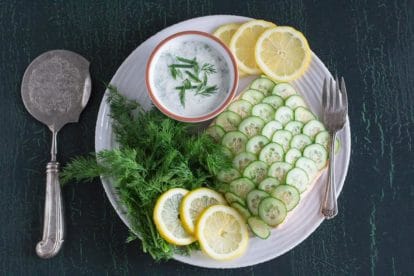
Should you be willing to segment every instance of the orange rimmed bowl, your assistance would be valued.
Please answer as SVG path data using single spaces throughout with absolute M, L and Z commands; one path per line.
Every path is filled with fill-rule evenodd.
M 152 101 L 157 108 L 166 115 L 176 120 L 186 122 L 202 122 L 213 118 L 222 112 L 232 100 L 236 93 L 238 85 L 238 72 L 236 60 L 230 50 L 217 38 L 207 33 L 198 31 L 183 31 L 167 37 L 156 46 L 151 54 L 146 66 L 146 74 L 145 79 L 148 93 Z M 186 90 L 184 100 L 180 100 L 180 90 L 178 87 L 183 86 L 183 82 L 187 79 L 192 83 L 192 88 L 200 84 L 194 81 L 186 72 L 188 68 L 178 68 L 181 74 L 174 79 L 170 70 L 170 65 L 179 63 L 186 65 L 177 60 L 177 57 L 183 57 L 187 59 L 191 59 L 196 58 L 200 68 L 204 64 L 212 64 L 216 72 L 208 75 L 208 86 L 216 86 L 217 88 L 215 92 L 208 95 L 197 94 L 196 88 Z M 204 81 L 204 72 L 200 71 L 200 80 Z

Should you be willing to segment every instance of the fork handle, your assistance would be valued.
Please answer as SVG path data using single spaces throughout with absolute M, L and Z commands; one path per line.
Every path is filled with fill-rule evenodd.
M 336 136 L 337 132 L 330 132 L 330 143 L 329 164 L 328 181 L 327 183 L 324 197 L 321 210 L 322 214 L 324 215 L 326 219 L 332 219 L 338 214 L 338 210 L 336 194 L 335 177 L 335 146 Z

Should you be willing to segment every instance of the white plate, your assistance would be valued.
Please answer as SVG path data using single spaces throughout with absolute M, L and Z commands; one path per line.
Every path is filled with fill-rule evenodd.
M 173 259 L 196 266 L 212 268 L 233 268 L 249 266 L 268 261 L 282 255 L 296 246 L 308 237 L 320 224 L 324 219 L 320 212 L 320 203 L 322 198 L 324 185 L 326 181 L 326 173 L 324 173 L 307 195 L 299 204 L 285 223 L 272 231 L 272 235 L 265 241 L 255 238 L 250 239 L 248 250 L 242 257 L 231 261 L 222 262 L 213 260 L 204 256 L 199 252 L 194 253 L 190 256 L 175 255 Z M 145 81 L 145 65 L 150 54 L 156 45 L 162 40 L 170 35 L 180 31 L 193 30 L 212 32 L 219 26 L 227 23 L 244 22 L 251 19 L 246 17 L 223 15 L 215 15 L 196 18 L 181 22 L 165 29 L 151 37 L 134 50 L 118 69 L 111 82 L 123 94 L 129 98 L 137 100 L 145 108 L 151 108 L 151 102 L 146 90 Z M 323 79 L 331 74 L 317 56 L 313 53 L 310 67 L 304 75 L 293 83 L 294 87 L 304 96 L 313 111 L 320 117 L 321 113 L 321 95 Z M 95 148 L 96 152 L 106 149 L 110 149 L 116 146 L 113 139 L 111 124 L 109 116 L 109 110 L 105 96 L 101 103 L 96 124 Z M 339 135 L 342 145 L 341 150 L 336 157 L 336 162 L 337 196 L 342 189 L 347 172 L 349 163 L 351 143 L 349 121 Z M 123 222 L 129 227 L 129 223 L 123 206 L 119 203 L 117 195 L 110 181 L 102 179 L 103 186 L 110 201 Z M 239 92 L 250 82 L 252 78 L 241 79 L 239 86 Z

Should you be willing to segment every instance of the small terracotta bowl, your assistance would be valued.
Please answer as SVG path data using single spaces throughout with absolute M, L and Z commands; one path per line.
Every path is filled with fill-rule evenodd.
M 213 118 L 219 114 L 225 109 L 235 96 L 238 85 L 238 74 L 237 63 L 231 51 L 217 38 L 207 33 L 198 31 L 185 31 L 177 33 L 166 38 L 157 45 L 150 56 L 146 66 L 146 84 L 149 96 L 156 107 L 166 115 L 176 120 L 186 122 L 202 122 Z M 160 57 L 168 52 L 168 49 L 172 49 L 178 45 L 191 45 L 191 42 L 199 43 L 193 45 L 205 44 L 213 51 L 222 66 L 220 68 L 220 72 L 225 72 L 226 76 L 219 79 L 225 84 L 216 93 L 215 98 L 207 98 L 192 102 L 185 102 L 185 105 L 180 107 L 179 91 L 170 88 L 171 91 L 164 91 L 165 89 L 156 88 L 156 84 L 163 81 L 156 77 L 160 72 L 157 63 Z

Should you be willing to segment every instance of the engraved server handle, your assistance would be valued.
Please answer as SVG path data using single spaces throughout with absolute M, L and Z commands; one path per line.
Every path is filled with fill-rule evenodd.
M 36 252 L 39 257 L 44 258 L 50 258 L 56 255 L 59 251 L 64 241 L 64 224 L 63 207 L 61 189 L 59 179 L 59 163 L 55 161 L 52 161 L 47 164 L 47 170 L 46 193 L 44 215 L 43 237 L 36 247 Z

